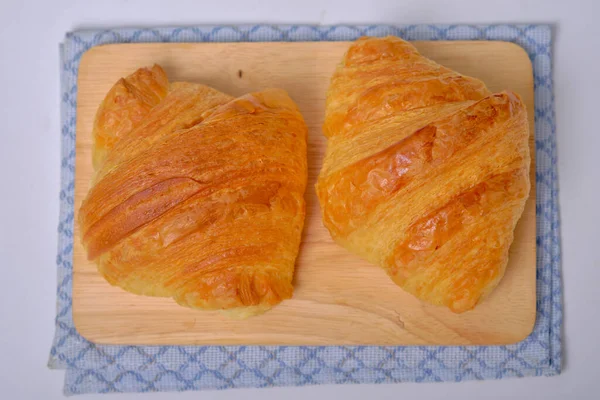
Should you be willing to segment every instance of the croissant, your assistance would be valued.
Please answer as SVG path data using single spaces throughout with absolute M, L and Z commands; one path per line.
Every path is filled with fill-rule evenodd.
M 116 83 L 98 109 L 93 130 L 93 160 L 95 172 L 91 188 L 80 208 L 78 218 L 83 243 L 89 259 L 97 263 L 99 271 L 108 282 L 135 294 L 175 298 L 176 303 L 193 308 L 227 310 L 234 316 L 247 316 L 261 313 L 293 295 L 292 279 L 305 216 L 304 193 L 307 179 L 306 148 L 307 127 L 295 104 L 283 90 L 271 89 L 235 98 L 204 85 L 182 82 L 170 83 L 163 69 L 156 65 L 151 69 L 143 68 Z
M 491 93 L 481 81 L 461 75 L 424 57 L 410 44 L 396 37 L 366 38 L 358 40 L 351 46 L 333 75 L 327 94 L 324 133 L 329 141 L 316 187 L 324 223 L 335 241 L 350 251 L 383 268 L 397 285 L 425 302 L 445 306 L 458 313 L 472 309 L 496 287 L 504 274 L 515 227 L 523 211 L 530 190 L 529 173 L 528 119 L 525 106 L 514 92 Z

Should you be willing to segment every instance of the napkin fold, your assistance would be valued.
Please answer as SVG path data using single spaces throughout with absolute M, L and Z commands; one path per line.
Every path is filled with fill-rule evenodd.
M 545 25 L 414 25 L 392 26 L 297 26 L 249 25 L 245 26 L 210 26 L 145 29 L 119 29 L 79 31 L 67 34 L 61 49 L 61 133 L 62 149 L 59 236 L 57 263 L 58 274 L 56 330 L 48 367 L 55 369 L 66 369 L 65 394 L 124 392 L 171 391 L 325 384 L 365 383 L 391 383 L 409 381 L 460 381 L 470 379 L 495 379 L 559 374 L 561 369 L 562 285 L 561 279 L 555 125 L 552 73 L 552 29 Z M 525 49 L 533 64 L 535 92 L 535 119 L 537 214 L 537 320 L 532 334 L 522 342 L 506 346 L 417 346 L 401 347 L 349 346 L 122 346 L 96 345 L 82 338 L 74 328 L 72 316 L 72 267 L 74 195 L 75 135 L 78 67 L 82 54 L 93 46 L 112 43 L 157 42 L 320 41 L 354 40 L 363 35 L 378 36 L 395 35 L 407 40 L 497 40 L 514 42 Z

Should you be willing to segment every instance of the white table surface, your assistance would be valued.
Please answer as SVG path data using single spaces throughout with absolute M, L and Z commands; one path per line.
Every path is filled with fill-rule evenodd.
M 504 398 L 519 399 L 600 398 L 599 345 L 600 311 L 600 257 L 599 166 L 600 130 L 596 119 L 600 114 L 600 28 L 600 1 L 547 1 L 513 0 L 434 1 L 430 0 L 390 1 L 363 0 L 359 2 L 318 0 L 228 1 L 156 1 L 152 0 L 108 1 L 41 0 L 37 1 L 0 0 L 0 395 L 0 399 L 62 399 L 64 371 L 50 371 L 46 366 L 54 328 L 59 171 L 59 44 L 66 32 L 81 28 L 263 22 L 274 23 L 519 23 L 543 22 L 556 24 L 554 71 L 557 121 L 565 303 L 564 373 L 556 377 L 438 384 L 356 385 L 176 393 L 100 395 L 88 395 L 87 399 L 261 399 L 353 399 L 374 398 L 435 399 Z

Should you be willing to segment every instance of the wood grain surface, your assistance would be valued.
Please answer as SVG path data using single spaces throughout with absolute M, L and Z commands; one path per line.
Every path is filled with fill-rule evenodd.
M 110 285 L 98 273 L 94 264 L 88 261 L 80 241 L 79 230 L 75 223 L 73 295 L 73 317 L 77 331 L 90 341 L 106 344 L 241 344 L 326 345 L 358 344 L 369 345 L 415 345 L 430 344 L 459 345 L 508 344 L 524 339 L 533 329 L 536 310 L 536 224 L 534 187 L 516 231 L 505 276 L 496 290 L 473 311 L 457 315 L 446 309 L 422 303 L 396 286 L 381 269 L 356 257 L 334 243 L 322 223 L 314 186 L 327 142 L 321 132 L 325 107 L 325 94 L 331 74 L 350 44 L 346 42 L 313 42 L 309 43 L 210 43 L 120 44 L 95 47 L 83 54 L 79 70 L 77 104 L 75 204 L 75 222 L 79 207 L 89 189 L 91 174 L 91 130 L 97 106 L 114 83 L 139 67 L 158 63 L 166 70 L 171 81 L 183 80 L 203 83 L 235 96 L 269 87 L 284 88 L 297 103 L 309 127 L 308 150 L 309 181 L 306 194 L 307 214 L 303 239 L 296 267 L 294 296 L 264 315 L 244 320 L 233 320 L 216 312 L 199 311 L 178 306 L 172 299 L 137 296 Z M 510 42 L 415 42 L 418 49 L 426 56 L 461 73 L 482 79 L 493 92 L 509 88 L 519 93 L 528 108 L 533 158 L 534 108 L 532 66 L 524 50 Z M 534 163 L 531 170 L 532 185 L 535 181 Z

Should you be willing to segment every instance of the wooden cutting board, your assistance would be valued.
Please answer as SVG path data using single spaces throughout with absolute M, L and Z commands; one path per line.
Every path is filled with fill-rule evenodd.
M 198 311 L 178 306 L 172 299 L 137 296 L 110 285 L 98 274 L 95 265 L 87 261 L 76 223 L 74 244 L 73 317 L 77 331 L 89 341 L 106 344 L 237 344 L 326 345 L 358 344 L 371 345 L 413 345 L 430 344 L 459 345 L 507 344 L 522 340 L 532 331 L 536 310 L 536 220 L 534 187 L 516 231 L 506 274 L 497 289 L 473 311 L 458 315 L 446 309 L 424 304 L 392 283 L 383 270 L 356 257 L 334 243 L 322 223 L 314 187 L 326 145 L 321 129 L 324 117 L 325 94 L 331 74 L 350 44 L 346 42 L 312 42 L 308 43 L 276 43 L 122 44 L 94 47 L 83 55 L 79 70 L 77 101 L 75 215 L 89 188 L 91 173 L 91 129 L 97 107 L 113 84 L 139 67 L 157 63 L 164 67 L 171 81 L 181 80 L 203 83 L 235 96 L 270 87 L 284 88 L 297 103 L 309 127 L 308 150 L 309 181 L 306 194 L 307 214 L 303 239 L 296 267 L 294 296 L 264 315 L 244 320 L 231 320 L 217 312 Z M 531 132 L 531 149 L 534 156 L 534 106 L 532 67 L 526 52 L 516 45 L 504 42 L 438 42 L 415 42 L 424 55 L 461 73 L 482 79 L 492 91 L 510 89 L 520 93 L 528 109 Z M 535 169 L 532 164 L 531 181 L 535 182 Z

